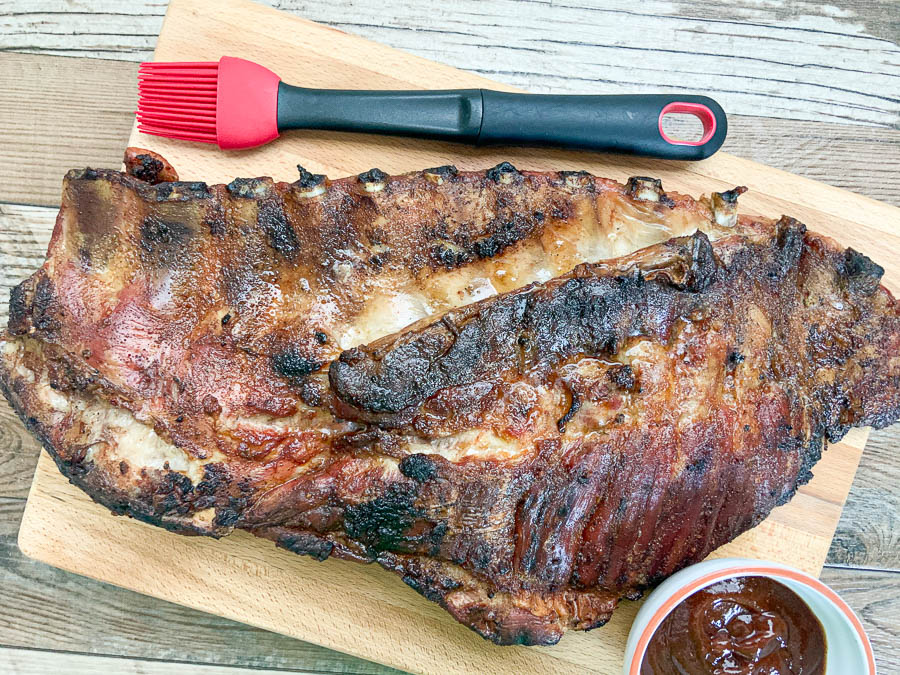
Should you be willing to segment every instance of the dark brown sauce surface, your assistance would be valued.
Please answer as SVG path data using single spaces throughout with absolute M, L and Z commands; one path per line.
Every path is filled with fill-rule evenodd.
M 667 616 L 651 638 L 640 671 L 642 675 L 820 675 L 825 671 L 826 648 L 824 631 L 819 621 L 802 599 L 787 587 L 767 577 L 747 576 L 723 580 L 693 594 L 684 600 Z

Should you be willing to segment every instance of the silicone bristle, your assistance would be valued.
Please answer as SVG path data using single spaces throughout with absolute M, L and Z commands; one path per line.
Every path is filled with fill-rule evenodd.
M 138 128 L 142 133 L 189 141 L 216 143 L 216 113 L 218 62 L 149 62 L 140 64 L 138 77 L 139 97 L 137 114 Z

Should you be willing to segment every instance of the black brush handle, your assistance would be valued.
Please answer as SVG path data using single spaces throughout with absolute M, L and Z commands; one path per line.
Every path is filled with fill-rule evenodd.
M 560 146 L 679 160 L 699 160 L 709 157 L 720 148 L 726 138 L 727 122 L 724 111 L 713 99 L 703 96 L 671 95 L 528 95 L 482 90 L 484 116 L 478 143 L 490 144 L 515 144 Z M 684 113 L 696 115 L 704 125 L 704 136 L 696 143 L 673 142 L 664 135 L 661 125 L 662 116 L 672 113 Z
M 678 160 L 699 160 L 710 156 L 721 147 L 727 132 L 727 121 L 723 110 L 713 99 L 702 96 L 666 95 L 531 95 L 476 89 L 424 91 L 377 91 L 306 89 L 280 83 L 278 97 L 278 129 L 319 129 L 399 135 L 460 141 L 475 144 L 533 145 L 564 147 L 631 154 Z M 699 142 L 671 141 L 662 132 L 661 118 L 668 113 L 694 114 L 703 122 L 704 136 Z

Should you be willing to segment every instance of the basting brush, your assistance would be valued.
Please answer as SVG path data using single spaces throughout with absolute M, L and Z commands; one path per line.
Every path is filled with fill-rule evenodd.
M 295 129 L 335 130 L 450 140 L 479 145 L 497 144 L 554 146 L 632 154 L 679 160 L 698 160 L 711 156 L 724 142 L 728 124 L 722 108 L 710 97 L 678 95 L 547 95 L 508 93 L 484 89 L 391 91 L 312 89 L 288 85 L 269 69 L 241 58 L 223 57 L 217 62 L 142 63 L 139 72 L 138 125 L 142 133 L 189 141 L 217 144 L 223 150 L 258 146 L 277 138 L 280 132 Z M 693 141 L 672 139 L 663 131 L 662 119 L 671 113 L 697 116 L 703 127 L 702 138 Z

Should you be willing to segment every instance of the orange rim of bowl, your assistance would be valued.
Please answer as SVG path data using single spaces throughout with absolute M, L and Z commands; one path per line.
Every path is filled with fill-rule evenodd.
M 746 576 L 761 575 L 787 578 L 804 584 L 820 592 L 836 606 L 847 618 L 859 636 L 866 655 L 869 675 L 875 675 L 875 661 L 871 645 L 860 621 L 845 602 L 831 589 L 819 580 L 796 571 L 774 567 L 756 566 L 729 568 L 706 574 L 681 588 L 665 601 L 652 616 L 643 630 L 636 646 L 628 675 L 639 675 L 639 670 L 651 638 L 667 615 L 684 599 L 711 582 L 735 576 Z

